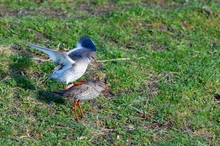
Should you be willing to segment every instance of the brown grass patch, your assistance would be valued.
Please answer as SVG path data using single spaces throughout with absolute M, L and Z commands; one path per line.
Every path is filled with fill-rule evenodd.
M 10 46 L 0 46 L 0 54 L 4 53 L 5 54 L 8 56 L 10 56 L 12 53 L 11 49 L 10 51 Z

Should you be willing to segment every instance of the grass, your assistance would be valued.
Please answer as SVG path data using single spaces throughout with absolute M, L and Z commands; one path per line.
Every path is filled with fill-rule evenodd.
M 220 74 L 219 54 L 220 40 L 220 3 L 214 0 L 201 2 L 195 0 L 187 2 L 182 0 L 174 1 L 128 1 L 110 1 L 100 0 L 67 2 L 51 1 L 17 1 L 3 0 L 0 5 L 0 119 L 0 145 L 138 145 L 220 145 L 220 122 L 219 118 Z M 101 71 L 96 70 L 93 66 L 89 66 L 88 72 L 81 79 L 87 79 L 99 76 L 106 77 L 110 84 L 109 89 L 116 95 L 109 97 L 101 96 L 94 100 L 84 102 L 82 106 L 85 113 L 85 118 L 81 119 L 79 123 L 75 121 L 71 103 L 62 98 L 56 99 L 49 92 L 62 89 L 63 85 L 51 79 L 47 79 L 47 74 L 52 72 L 54 65 L 51 61 L 32 60 L 35 58 L 47 60 L 48 56 L 26 46 L 26 42 L 57 48 L 64 51 L 74 47 L 78 39 L 84 35 L 90 36 L 97 45 L 98 60 L 108 60 L 116 58 L 130 58 L 130 61 L 117 61 L 101 63 Z

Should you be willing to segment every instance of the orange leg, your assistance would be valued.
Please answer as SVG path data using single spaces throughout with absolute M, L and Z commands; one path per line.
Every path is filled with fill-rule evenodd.
M 67 84 L 64 86 L 64 90 L 67 90 L 68 85 Z
M 71 85 L 69 88 L 67 83 L 64 87 L 64 90 L 66 90 L 75 86 L 81 85 L 82 84 L 86 82 L 87 81 L 82 80 L 80 81 L 79 81 L 75 83 L 71 83 L 72 87 Z
M 96 60 L 94 60 L 94 63 L 97 68 L 99 68 L 99 66 Z
M 76 121 L 80 121 L 78 119 L 78 115 L 76 109 L 77 100 L 76 102 L 75 100 L 73 107 L 74 112 L 76 119 Z
M 81 116 L 83 119 L 84 115 L 81 108 L 80 104 L 80 100 L 77 100 L 77 104 L 80 110 Z
M 80 81 L 79 81 L 73 84 L 73 86 L 77 86 L 82 84 L 86 82 L 87 81 L 82 80 Z

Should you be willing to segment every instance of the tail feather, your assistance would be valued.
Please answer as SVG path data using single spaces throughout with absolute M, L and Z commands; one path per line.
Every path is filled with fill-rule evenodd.
M 65 95 L 65 90 L 61 90 L 59 91 L 55 91 L 51 93 L 56 97 L 64 97 L 65 96 L 64 93 Z
M 50 74 L 46 76 L 49 78 L 53 78 L 54 79 L 58 78 L 58 76 L 55 72 L 55 74 Z
M 65 91 L 66 90 L 61 90 L 59 91 L 54 91 L 53 93 L 60 96 L 64 95 Z

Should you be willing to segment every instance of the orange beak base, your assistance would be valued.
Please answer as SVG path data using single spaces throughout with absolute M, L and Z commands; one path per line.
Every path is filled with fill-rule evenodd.
M 106 88 L 104 88 L 104 91 L 109 94 L 113 96 L 115 96 L 114 93 L 113 93 Z
M 107 93 L 109 93 L 109 90 L 106 88 L 104 88 L 104 91 Z
M 96 60 L 94 60 L 94 63 L 97 68 L 99 68 L 99 66 Z

